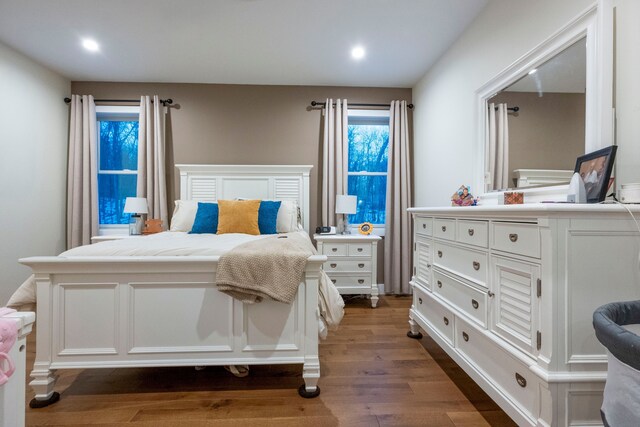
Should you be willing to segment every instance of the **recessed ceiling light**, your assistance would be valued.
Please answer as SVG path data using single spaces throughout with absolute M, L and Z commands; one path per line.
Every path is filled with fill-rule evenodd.
M 531 75 L 537 72 L 537 69 L 533 68 L 535 69 L 533 69 L 527 73 L 530 75 Z
M 99 45 L 95 40 L 86 38 L 82 40 L 82 46 L 87 50 L 91 52 L 95 52 L 99 51 Z
M 363 47 L 361 46 L 357 46 L 352 49 L 351 54 L 353 59 L 359 60 L 365 57 L 365 51 Z

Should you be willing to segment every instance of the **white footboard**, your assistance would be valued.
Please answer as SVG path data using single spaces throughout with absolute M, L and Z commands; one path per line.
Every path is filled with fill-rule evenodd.
M 268 300 L 248 306 L 216 290 L 215 279 L 218 257 L 126 257 L 84 258 L 38 257 L 23 259 L 19 262 L 32 267 L 37 285 L 37 333 L 36 356 L 31 385 L 37 394 L 32 406 L 41 406 L 58 396 L 54 393 L 55 369 L 247 364 L 303 364 L 304 387 L 300 393 L 315 394 L 320 373 L 318 354 L 318 292 L 319 270 L 326 257 L 315 255 L 310 257 L 295 301 L 290 305 Z

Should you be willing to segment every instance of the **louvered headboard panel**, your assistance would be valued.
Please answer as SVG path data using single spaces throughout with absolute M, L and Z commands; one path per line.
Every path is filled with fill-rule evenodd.
M 310 192 L 309 175 L 313 166 L 309 165 L 191 165 L 182 164 L 176 166 L 180 172 L 180 200 L 215 201 L 219 199 L 232 199 L 239 198 L 256 199 L 295 200 L 301 208 L 302 221 L 305 231 L 309 232 Z

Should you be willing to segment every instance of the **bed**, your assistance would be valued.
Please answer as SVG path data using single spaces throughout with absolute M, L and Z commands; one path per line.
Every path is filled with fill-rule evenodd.
M 298 391 L 302 397 L 316 397 L 319 393 L 320 368 L 318 354 L 318 289 L 321 266 L 327 257 L 315 254 L 308 257 L 304 270 L 304 277 L 291 305 L 266 299 L 258 304 L 245 304 L 217 290 L 215 282 L 219 256 L 140 256 L 32 257 L 19 260 L 33 270 L 37 296 L 37 330 L 36 355 L 31 384 L 36 394 L 31 407 L 45 406 L 60 398 L 55 389 L 57 369 L 272 364 L 302 364 L 303 383 Z M 309 173 L 312 166 L 230 165 L 176 165 L 180 172 L 180 199 L 204 201 L 240 198 L 294 200 L 300 207 L 300 219 L 308 238 L 309 218 Z

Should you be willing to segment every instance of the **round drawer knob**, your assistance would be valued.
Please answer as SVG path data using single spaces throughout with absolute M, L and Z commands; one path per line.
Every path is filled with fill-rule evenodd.
M 359 263 L 358 266 L 360 268 L 364 268 L 365 264 L 363 263 Z
M 443 254 L 442 251 L 438 250 L 440 251 L 437 251 L 437 254 L 439 258 L 442 258 Z
M 337 282 L 336 279 L 331 279 L 332 283 L 335 284 Z
M 336 268 L 337 266 L 337 264 L 335 263 L 333 263 L 331 264 L 330 265 L 331 268 Z
M 489 297 L 494 297 L 495 295 L 492 291 L 488 291 L 487 294 Z
M 513 233 L 509 234 L 509 237 L 510 241 L 515 243 L 518 239 L 518 234 L 516 233 Z
M 332 252 L 337 252 L 337 248 L 333 247 L 335 248 L 331 248 Z
M 423 223 L 422 226 L 423 229 L 426 229 L 426 224 Z
M 449 321 L 447 317 L 443 317 L 444 324 L 447 325 L 449 324 Z
M 472 299 L 472 305 L 474 309 L 478 309 L 479 305 L 478 301 L 477 301 L 474 299 Z
M 469 236 L 473 236 L 474 234 L 474 229 L 470 228 L 469 230 L 468 228 L 468 232 Z
M 363 248 L 359 247 L 357 249 L 358 252 L 362 252 L 363 250 Z
M 446 232 L 447 227 L 446 226 L 442 226 L 441 228 L 442 232 Z
M 476 261 L 473 261 L 473 266 L 474 270 L 478 271 L 480 268 L 480 263 Z
M 516 380 L 519 386 L 520 386 L 524 388 L 526 387 L 527 383 L 526 379 L 523 376 L 516 372 L 515 375 Z
M 358 283 L 361 284 L 365 283 L 364 282 L 364 279 L 358 279 Z
M 437 282 L 437 286 L 440 288 L 442 288 L 442 283 L 439 279 Z
M 423 302 L 422 298 L 418 298 L 419 305 L 420 304 L 424 303 Z
M 467 333 L 465 332 L 463 332 L 462 335 L 465 342 L 468 342 L 469 341 L 469 337 Z

